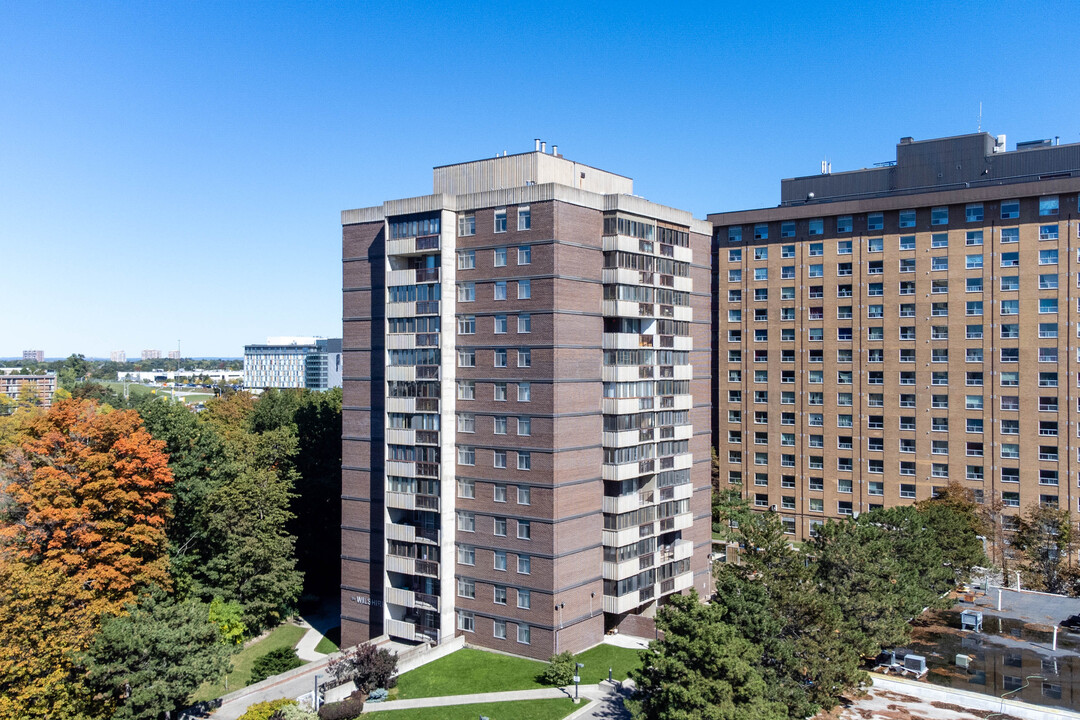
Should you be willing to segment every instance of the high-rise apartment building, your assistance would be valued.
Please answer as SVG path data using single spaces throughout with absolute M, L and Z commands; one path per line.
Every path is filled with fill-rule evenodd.
M 342 640 L 347 646 L 384 633 L 398 639 L 439 643 L 464 633 L 470 643 L 540 658 L 593 645 L 612 627 L 641 631 L 665 596 L 692 588 L 709 593 L 710 524 L 709 225 L 680 211 L 633 196 L 632 180 L 568 160 L 537 143 L 537 151 L 435 168 L 433 194 L 342 212 L 345 351 L 342 543 Z
M 755 508 L 777 510 L 794 539 L 804 538 L 823 520 L 925 499 L 952 480 L 972 490 L 978 502 L 1000 501 L 1011 514 L 1035 504 L 1056 504 L 1076 512 L 1080 465 L 1080 376 L 1078 196 L 1080 192 L 1080 144 L 1024 143 L 1007 152 L 1004 138 L 979 134 L 917 142 L 904 137 L 897 147 L 896 160 L 868 169 L 782 180 L 779 207 L 709 215 L 715 229 L 716 440 L 724 480 L 741 483 Z
M 22 358 L 24 361 L 37 362 L 44 362 L 44 350 L 24 350 L 22 354 Z
M 110 351 L 110 361 L 118 363 L 126 363 L 126 352 L 122 350 Z
M 181 359 L 181 350 L 171 350 L 167 352 L 167 358 L 173 360 L 177 360 Z
M 144 349 L 141 353 L 141 359 L 145 361 L 146 360 L 161 359 L 161 351 L 154 349 Z

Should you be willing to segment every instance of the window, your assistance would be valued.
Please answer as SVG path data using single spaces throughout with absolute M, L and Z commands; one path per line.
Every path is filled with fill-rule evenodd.
M 517 562 L 517 572 L 520 574 L 531 574 L 531 557 L 526 555 L 518 555 Z
M 458 218 L 458 236 L 470 236 L 475 235 L 476 229 L 475 214 L 469 214 L 467 215 L 463 215 Z
M 1012 276 L 1001 276 L 1000 281 L 1000 289 L 1003 291 L 1015 291 L 1019 289 L 1019 275 L 1014 275 Z
M 965 210 L 965 217 L 967 222 L 982 222 L 984 214 L 982 203 L 974 203 L 966 205 Z
M 457 610 L 457 629 L 466 632 L 475 632 L 475 618 L 474 613 L 462 610 Z
M 900 498 L 916 498 L 916 486 L 913 484 L 900 484 Z
M 823 264 L 812 264 L 809 266 L 808 277 L 814 278 L 818 278 L 823 277 Z
M 875 297 L 884 295 L 884 287 L 883 283 L 877 282 L 879 283 L 869 283 L 867 292 L 868 296 L 875 296 Z
M 502 620 L 493 620 L 493 637 L 496 639 L 506 639 L 506 621 Z
M 457 596 L 475 599 L 475 581 L 470 579 L 458 577 L 457 582 Z
M 1009 200 L 1001 202 L 1000 215 L 1001 219 L 1014 219 L 1019 217 L 1019 200 Z
M 501 483 L 493 485 L 493 498 L 494 502 L 501 503 L 507 502 L 507 486 Z M 503 534 L 505 534 L 505 522 L 503 528 Z
M 507 214 L 505 208 L 495 209 L 494 218 L 494 233 L 505 233 L 507 228 Z
M 523 589 L 518 589 L 517 594 L 517 607 L 523 609 L 531 609 L 531 590 Z
M 756 288 L 754 292 L 754 301 L 768 301 L 768 288 Z
M 475 334 L 475 327 L 476 323 L 475 316 L 469 315 L 465 316 L 458 317 L 458 334 Z
M 517 538 L 521 540 L 531 540 L 531 521 L 523 520 L 517 520 Z
M 1004 363 L 1012 363 L 1019 362 L 1019 348 L 1000 348 L 1000 360 Z
M 1039 323 L 1039 338 L 1057 338 L 1058 336 L 1057 323 Z
M 517 280 L 517 295 L 518 299 L 531 299 L 531 280 L 527 279 Z
M 531 264 L 531 246 L 525 245 L 518 247 L 517 253 L 517 265 L 527 265 Z
M 531 630 L 530 626 L 518 624 L 517 629 L 517 642 L 523 644 L 531 644 Z
M 458 285 L 458 302 L 471 302 L 475 301 L 475 282 L 466 282 Z
M 518 486 L 517 491 L 517 504 L 525 506 L 531 505 L 531 488 L 529 487 Z
M 1039 216 L 1054 216 L 1058 215 L 1059 209 L 1059 201 L 1058 196 L 1046 196 L 1039 199 Z
M 1010 338 L 1014 339 L 1019 337 L 1019 325 L 1014 323 L 1008 323 L 1000 325 L 1000 337 L 1006 339 Z
M 939 271 L 948 270 L 948 257 L 946 256 L 931 257 L 931 271 Z
M 949 211 L 947 207 L 936 207 L 931 209 L 931 225 L 944 225 L 948 224 Z
M 495 416 L 493 419 L 493 432 L 497 435 L 503 435 L 507 434 L 508 420 L 506 416 Z
M 1050 249 L 1048 250 L 1039 250 L 1039 264 L 1042 265 L 1058 264 L 1058 251 L 1055 249 Z
M 1040 225 L 1039 236 L 1040 241 L 1057 240 L 1059 236 L 1059 231 L 1057 223 L 1050 225 Z
M 795 268 L 792 264 L 792 266 L 781 266 L 781 279 L 795 279 Z
M 899 228 L 906 228 L 915 227 L 916 223 L 916 210 L 902 210 L 899 214 Z
M 754 269 L 754 281 L 763 281 L 768 280 L 768 267 L 759 267 Z
M 519 382 L 517 385 L 517 398 L 518 402 L 531 402 L 531 384 L 528 382 Z
M 979 269 L 983 268 L 983 256 L 980 254 L 970 254 L 966 256 L 966 269 Z
M 461 400 L 475 400 L 475 381 L 467 380 L 459 380 L 457 383 L 457 398 Z
M 934 233 L 931 237 L 931 248 L 944 248 L 948 247 L 948 233 Z
M 727 231 L 727 236 L 728 242 L 742 242 L 742 225 L 734 225 L 736 226 L 729 227 Z
M 741 302 L 742 296 L 741 289 L 729 289 L 728 294 L 728 302 Z
M 496 550 L 494 553 L 494 570 L 505 571 L 507 570 L 507 554 L 505 550 Z
M 883 252 L 883 238 L 880 237 L 876 238 L 868 238 L 867 243 L 867 251 L 874 253 L 879 252 Z
M 462 348 L 458 350 L 458 367 L 475 367 L 475 349 L 469 348 Z
M 493 466 L 496 468 L 506 468 L 506 464 L 507 452 L 504 450 L 493 450 Z
M 459 432 L 470 433 L 475 433 L 475 415 L 472 413 L 462 413 L 458 415 L 457 421 L 457 429 Z
M 1006 244 L 1019 243 L 1019 228 L 1001 228 L 1001 243 Z
M 843 240 L 837 242 L 837 255 L 848 255 L 852 254 L 852 240 Z
M 457 516 L 457 530 L 464 532 L 475 532 L 475 513 L 463 511 L 458 511 Z
M 931 316 L 940 317 L 948 316 L 948 302 L 935 302 L 931 304 Z
M 948 280 L 943 280 L 940 279 L 931 281 L 931 294 L 941 294 L 948 293 Z M 980 283 L 980 290 L 981 288 L 981 281 Z
M 518 451 L 517 456 L 517 469 L 519 470 L 526 471 L 531 470 L 531 452 L 525 451 Z
M 966 325 L 966 339 L 983 339 L 983 325 Z
M 531 349 L 526 348 L 517 350 L 517 367 L 522 368 L 531 367 Z
M 742 259 L 742 248 L 731 248 L 728 252 L 728 258 L 729 262 L 740 262 Z
M 758 261 L 767 260 L 768 258 L 768 246 L 763 246 L 761 247 L 756 247 L 754 250 L 754 259 Z M 755 226 L 755 239 L 763 239 L 757 237 L 756 233 L 759 226 Z M 767 228 L 766 230 L 766 238 L 767 236 Z
M 899 272 L 904 273 L 914 273 L 916 270 L 916 263 L 914 258 L 904 258 L 899 261 Z
M 459 270 L 475 269 L 475 251 L 471 250 L 466 251 L 459 251 L 457 254 L 457 266 Z
M 1018 378 L 1019 373 L 1015 371 L 1009 371 L 1000 373 L 1000 386 L 1005 387 L 1014 387 L 1019 385 Z
M 983 231 L 980 230 L 976 231 L 968 231 L 966 234 L 966 246 L 981 246 L 983 243 Z
M 1058 300 L 1055 298 L 1039 298 L 1039 313 L 1041 314 L 1058 313 Z
M 507 317 L 505 314 L 502 314 L 494 316 L 494 334 L 503 334 L 507 333 Z
M 1015 315 L 1019 313 L 1019 300 L 1001 300 L 1001 315 Z
M 523 231 L 531 229 L 531 211 L 529 206 L 520 206 L 517 210 L 517 227 L 518 231 Z
M 808 221 L 808 234 L 812 236 L 823 234 L 823 219 L 818 218 L 816 219 L 812 219 Z
M 467 545 L 459 545 L 457 548 L 457 563 L 464 565 L 475 565 L 475 548 Z
M 966 278 L 966 292 L 983 292 L 983 279 L 980 277 L 975 277 L 973 278 Z
M 495 382 L 493 385 L 493 400 L 504 402 L 507 400 L 507 390 L 508 384 L 505 382 Z
M 1058 289 L 1058 275 L 1053 273 L 1047 274 L 1039 274 L 1039 289 Z

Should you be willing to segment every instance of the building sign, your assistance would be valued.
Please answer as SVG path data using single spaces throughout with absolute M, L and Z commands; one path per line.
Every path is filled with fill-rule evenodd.
M 375 599 L 369 596 L 355 595 L 352 599 L 358 604 L 376 607 L 381 607 L 383 602 L 379 599 Z

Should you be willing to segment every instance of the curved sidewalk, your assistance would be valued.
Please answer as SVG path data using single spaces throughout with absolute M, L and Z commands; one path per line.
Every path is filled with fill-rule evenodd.
M 571 698 L 575 695 L 573 685 L 567 687 L 471 694 L 409 699 L 364 704 L 364 713 L 392 710 L 484 703 L 563 698 Z M 581 696 L 590 700 L 598 699 L 614 690 L 613 686 L 604 683 L 600 685 L 580 685 L 579 692 Z

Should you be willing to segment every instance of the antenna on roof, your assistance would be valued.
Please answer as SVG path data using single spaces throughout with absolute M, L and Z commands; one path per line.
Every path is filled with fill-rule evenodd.
M 982 109 L 982 103 L 980 100 L 979 104 L 978 125 L 978 132 L 981 132 Z

